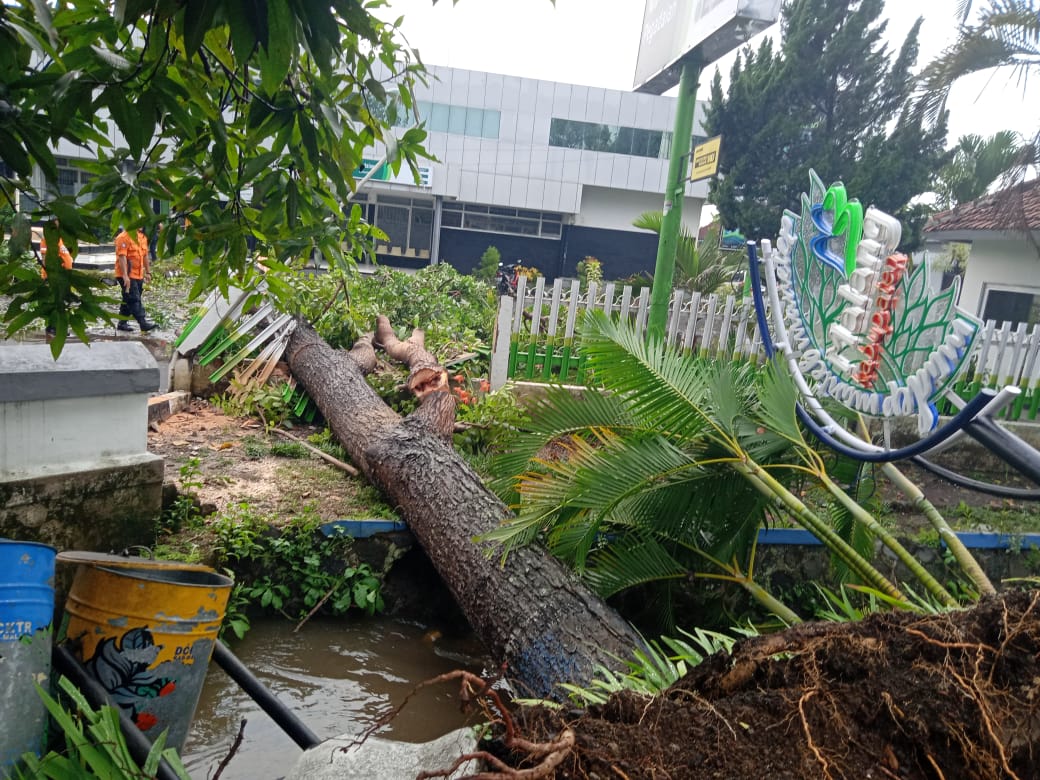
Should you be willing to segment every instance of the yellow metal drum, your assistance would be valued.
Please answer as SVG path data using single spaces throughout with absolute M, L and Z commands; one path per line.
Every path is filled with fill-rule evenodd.
M 63 636 L 88 671 L 152 740 L 168 728 L 167 747 L 182 748 L 203 686 L 208 664 L 226 608 L 232 585 L 231 579 L 203 567 L 180 568 L 139 558 L 130 565 L 79 565 L 66 603 Z

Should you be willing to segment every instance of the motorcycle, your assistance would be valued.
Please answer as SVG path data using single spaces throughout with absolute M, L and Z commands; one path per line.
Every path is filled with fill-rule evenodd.
M 516 263 L 506 266 L 500 262 L 496 274 L 496 289 L 500 295 L 515 296 L 518 284 L 520 264 Z

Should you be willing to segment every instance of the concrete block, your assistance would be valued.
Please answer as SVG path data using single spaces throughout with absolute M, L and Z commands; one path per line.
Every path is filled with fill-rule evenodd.
M 68 343 L 57 360 L 52 357 L 49 347 L 44 344 L 23 344 L 4 347 L 3 360 L 0 364 L 0 402 L 6 403 L 27 401 L 98 397 L 152 393 L 159 387 L 159 372 L 153 357 L 143 345 L 136 341 Z
M 191 395 L 187 392 L 170 392 L 162 395 L 153 397 L 148 399 L 148 424 L 161 422 L 186 408 L 190 402 Z
M 147 453 L 130 458 L 118 459 L 90 470 L 51 473 L 0 482 L 0 536 L 49 544 L 61 550 L 76 549 L 99 551 L 117 551 L 137 545 L 152 545 L 155 535 L 155 523 L 161 511 L 164 459 L 153 454 Z
M 473 728 L 461 728 L 431 742 L 414 744 L 398 742 L 372 737 L 359 746 L 353 746 L 354 738 L 349 735 L 334 738 L 306 751 L 287 776 L 285 780 L 371 780 L 375 778 L 406 778 L 415 777 L 424 770 L 447 769 L 462 755 L 476 751 L 477 741 Z M 447 777 L 459 778 L 481 772 L 481 762 L 471 759 Z
M 171 362 L 169 383 L 171 391 L 190 393 L 192 381 L 192 365 L 190 359 L 183 357 L 178 357 Z

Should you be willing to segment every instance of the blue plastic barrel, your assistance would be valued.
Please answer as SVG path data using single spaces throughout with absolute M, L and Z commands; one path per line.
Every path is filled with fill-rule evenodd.
M 45 735 L 46 710 L 33 684 L 37 683 L 46 689 L 48 685 L 52 644 L 52 621 L 54 605 L 55 548 L 42 544 L 0 539 L 0 725 L 0 776 L 5 775 L 4 768 L 13 766 L 25 752 L 39 752 Z

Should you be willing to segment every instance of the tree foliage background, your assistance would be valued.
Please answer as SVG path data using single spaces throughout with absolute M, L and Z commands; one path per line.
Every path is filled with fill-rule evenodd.
M 807 188 L 809 168 L 814 168 L 825 182 L 843 181 L 852 196 L 899 218 L 904 226 L 903 249 L 917 246 L 928 209 L 910 203 L 917 195 L 932 190 L 933 177 L 945 161 L 946 116 L 942 111 L 934 122 L 923 118 L 913 102 L 920 18 L 897 52 L 890 52 L 884 41 L 883 0 L 788 0 L 782 10 L 782 42 L 777 50 L 768 38 L 755 50 L 749 47 L 740 52 L 732 68 L 728 92 L 723 93 L 721 74 L 716 70 L 706 120 L 708 135 L 723 134 L 719 176 L 711 182 L 710 201 L 718 207 L 723 225 L 757 239 L 775 237 L 784 208 L 798 208 L 799 194 Z
M 180 253 L 197 279 L 193 292 L 249 281 L 257 272 L 249 247 L 264 255 L 272 294 L 288 294 L 281 276 L 317 248 L 337 263 L 349 263 L 351 253 L 364 243 L 369 230 L 349 201 L 364 148 L 380 142 L 392 150 L 395 170 L 404 162 L 414 168 L 426 133 L 417 126 L 390 137 L 398 116 L 376 116 L 368 107 L 383 104 L 392 113 L 414 107 L 412 86 L 424 71 L 417 53 L 401 44 L 396 24 L 385 24 L 369 13 L 375 2 L 356 0 L 261 2 L 254 0 L 213 0 L 185 3 L 174 0 L 90 0 L 51 3 L 23 0 L 0 5 L 0 189 L 10 205 L 16 188 L 36 203 L 32 219 L 59 218 L 61 235 L 74 251 L 78 240 L 112 237 L 116 224 L 155 226 L 163 218 L 161 245 L 169 254 Z M 14 300 L 3 315 L 9 334 L 41 316 L 59 331 L 54 350 L 60 351 L 67 327 L 85 340 L 85 326 L 108 315 L 99 281 L 81 272 L 63 272 L 55 251 L 45 258 L 48 280 L 18 258 L 29 245 L 26 224 L 13 228 L 0 274 L 0 288 Z M 85 168 L 93 177 L 80 200 L 60 194 L 54 150 L 62 140 L 96 153 Z M 162 218 L 153 213 L 152 200 L 168 201 L 171 214 Z M 49 184 L 34 187 L 33 166 L 38 166 Z M 57 231 L 48 224 L 48 248 L 57 248 Z

